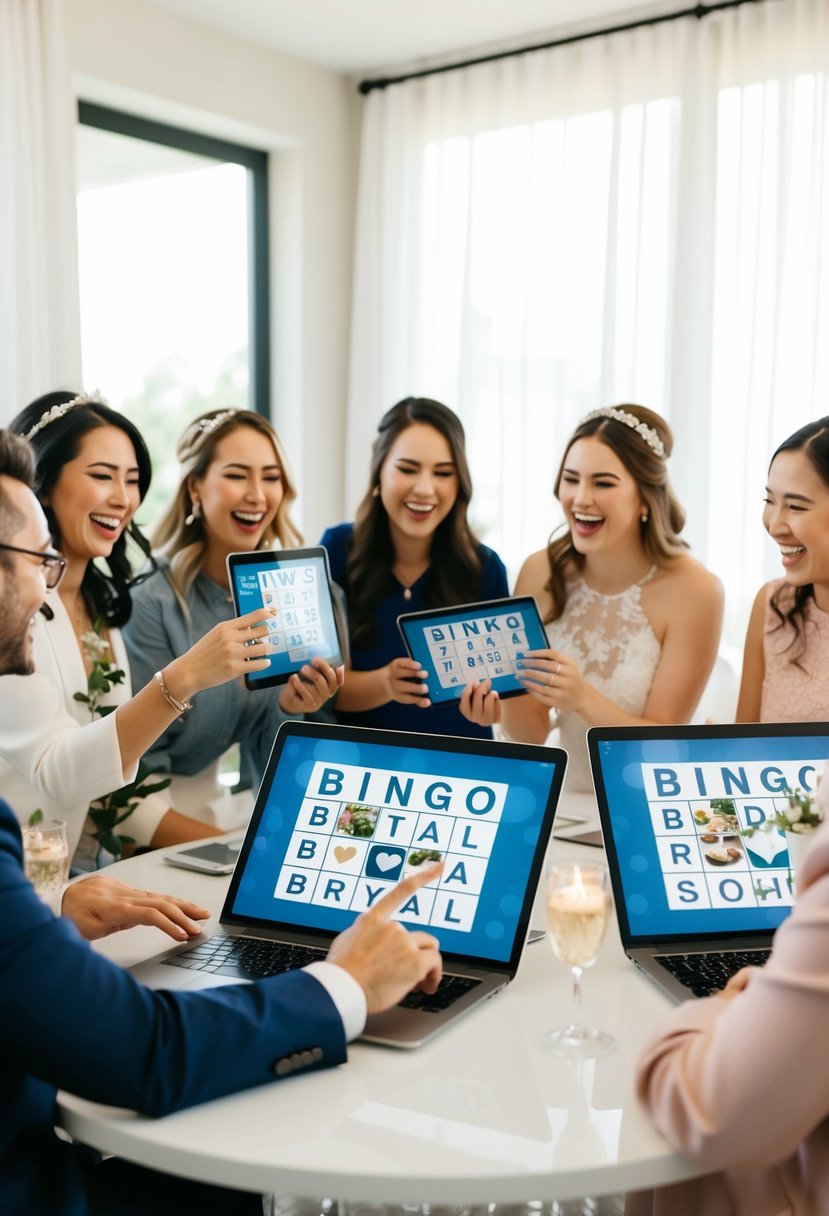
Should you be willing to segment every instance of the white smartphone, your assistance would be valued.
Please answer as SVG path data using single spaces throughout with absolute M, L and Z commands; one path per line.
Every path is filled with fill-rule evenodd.
M 228 874 L 233 871 L 242 845 L 242 840 L 228 842 L 212 842 L 196 847 L 179 851 L 165 856 L 164 861 L 177 867 L 212 874 Z

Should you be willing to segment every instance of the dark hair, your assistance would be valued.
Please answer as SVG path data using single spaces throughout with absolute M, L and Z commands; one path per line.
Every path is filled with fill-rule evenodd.
M 680 536 L 685 523 L 685 512 L 675 495 L 669 481 L 666 462 L 673 448 L 673 434 L 667 422 L 657 413 L 643 406 L 624 404 L 612 407 L 613 412 L 630 416 L 653 433 L 663 450 L 661 455 L 636 428 L 609 412 L 588 415 L 576 428 L 566 446 L 554 483 L 554 495 L 558 498 L 565 461 L 574 443 L 583 438 L 594 436 L 613 451 L 636 482 L 647 509 L 647 517 L 641 524 L 642 543 L 646 554 L 655 565 L 666 566 L 689 546 Z M 566 571 L 569 566 L 583 567 L 584 558 L 574 546 L 569 527 L 563 536 L 549 538 L 548 550 L 550 580 L 546 588 L 551 596 L 552 608 L 545 622 L 555 621 L 563 614 L 567 599 Z
M 804 610 L 809 600 L 814 598 L 814 584 L 807 584 L 795 587 L 785 582 L 771 596 L 769 604 L 779 619 L 776 628 L 791 627 L 793 635 L 789 648 L 797 646 L 789 661 L 800 667 L 799 660 L 805 649 L 805 629 Z M 780 453 L 788 451 L 802 452 L 824 484 L 829 488 L 829 416 L 825 416 L 802 427 L 780 444 L 773 454 L 769 468 Z M 784 603 L 784 598 L 789 600 L 788 607 Z
M 34 490 L 42 505 L 55 543 L 59 546 L 61 538 L 58 522 L 47 501 L 65 465 L 75 458 L 84 436 L 97 427 L 112 426 L 124 431 L 134 447 L 138 468 L 139 500 L 144 499 L 151 483 L 151 462 L 144 440 L 133 423 L 122 414 L 99 402 L 61 389 L 39 397 L 19 413 L 9 428 L 24 436 L 41 421 L 49 411 L 75 401 L 67 411 L 42 426 L 30 439 L 36 458 Z M 81 586 L 84 602 L 93 620 L 100 616 L 110 625 L 120 627 L 128 621 L 131 611 L 130 588 L 148 576 L 155 568 L 148 543 L 133 519 L 114 544 L 107 562 L 108 571 L 92 560 L 87 565 Z M 150 563 L 140 574 L 136 575 L 127 555 L 127 535 Z
M 352 639 L 359 648 L 371 645 L 376 637 L 375 610 L 397 584 L 392 571 L 395 554 L 386 511 L 379 496 L 381 470 L 390 450 L 401 433 L 416 423 L 431 426 L 448 440 L 458 479 L 458 494 L 451 510 L 433 533 L 430 555 L 430 574 L 424 589 L 424 602 L 427 607 L 440 607 L 472 601 L 480 597 L 482 563 L 478 552 L 479 544 L 468 524 L 467 513 L 472 493 L 472 482 L 465 450 L 465 434 L 461 422 L 451 409 L 437 401 L 426 398 L 407 397 L 391 407 L 381 419 L 372 449 L 369 489 L 357 509 L 347 563 L 346 583 Z
M 30 489 L 34 486 L 35 464 L 34 454 L 30 445 L 12 431 L 0 429 L 0 477 L 4 476 L 21 482 Z M 25 525 L 25 519 L 21 512 L 11 501 L 0 482 L 0 539 L 8 543 L 10 538 Z M 11 568 L 12 560 L 7 551 L 0 549 L 0 564 L 6 569 Z

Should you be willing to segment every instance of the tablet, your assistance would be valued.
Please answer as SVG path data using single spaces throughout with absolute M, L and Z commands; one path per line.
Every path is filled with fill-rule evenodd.
M 236 612 L 240 615 L 264 606 L 276 608 L 276 615 L 267 621 L 270 643 L 276 648 L 266 669 L 245 675 L 247 688 L 263 688 L 284 682 L 313 658 L 322 657 L 335 668 L 343 663 L 342 646 L 333 604 L 327 555 L 323 547 L 281 551 L 255 551 L 228 554 L 227 561 L 229 584 Z
M 467 684 L 489 679 L 502 698 L 526 693 L 515 677 L 516 665 L 528 650 L 547 648 L 549 644 L 535 599 L 527 595 L 401 615 L 397 622 L 409 655 L 427 672 L 428 696 L 434 704 L 459 698 Z

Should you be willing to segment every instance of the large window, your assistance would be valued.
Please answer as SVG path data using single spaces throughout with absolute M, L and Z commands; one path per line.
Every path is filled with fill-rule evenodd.
M 751 603 L 763 581 L 782 576 L 779 552 L 761 526 L 762 499 L 770 455 L 788 434 L 829 409 L 829 346 L 824 338 L 829 307 L 829 107 L 824 4 L 749 4 L 701 21 L 685 19 L 409 81 L 369 95 L 364 113 L 349 421 L 356 487 L 361 484 L 360 437 L 371 435 L 378 412 L 409 392 L 441 398 L 455 408 L 465 423 L 475 488 L 470 514 L 480 535 L 502 553 L 513 574 L 562 520 L 551 490 L 567 437 L 589 409 L 634 401 L 668 418 L 677 440 L 667 469 L 688 515 L 684 537 L 726 586 L 726 643 L 740 649 Z
M 269 397 L 266 157 L 264 153 L 82 103 L 78 131 L 78 210 L 83 374 L 86 387 L 99 387 L 113 406 L 127 412 L 145 435 L 153 459 L 154 481 L 139 518 L 149 524 L 176 482 L 175 442 L 189 419 L 210 408 L 231 405 L 265 410 Z

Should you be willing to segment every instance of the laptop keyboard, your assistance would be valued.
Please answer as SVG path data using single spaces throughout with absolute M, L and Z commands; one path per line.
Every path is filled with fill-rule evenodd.
M 324 961 L 327 956 L 327 949 L 252 938 L 235 938 L 218 935 L 180 954 L 164 960 L 165 964 L 245 980 L 255 980 L 303 967 L 314 961 Z
M 747 966 L 763 966 L 770 956 L 771 949 L 750 950 L 655 956 L 655 960 L 695 996 L 703 997 L 723 989 L 732 975 Z
M 163 960 L 166 965 L 218 974 L 236 979 L 251 981 L 301 968 L 314 961 L 324 961 L 328 955 L 326 949 L 261 939 L 227 937 L 218 935 L 186 951 Z M 480 980 L 452 975 L 444 975 L 435 993 L 411 992 L 399 1002 L 400 1006 L 430 1013 L 442 1012 L 479 984 Z

